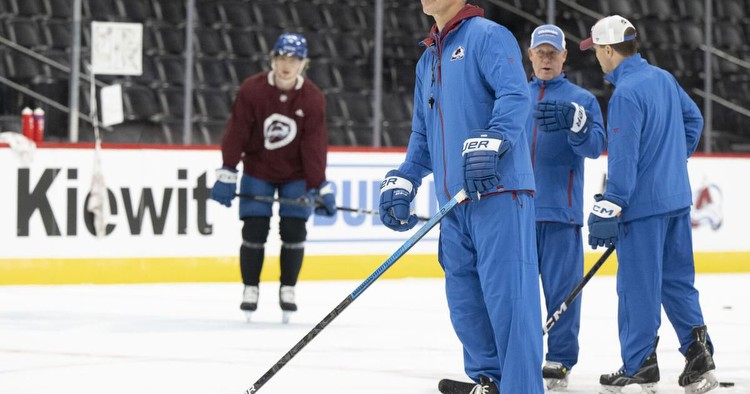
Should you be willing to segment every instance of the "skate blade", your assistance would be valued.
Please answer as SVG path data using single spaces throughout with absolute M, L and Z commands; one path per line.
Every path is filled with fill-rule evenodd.
M 719 383 L 712 371 L 709 371 L 700 376 L 699 381 L 686 386 L 685 387 L 685 394 L 700 394 L 708 392 L 718 387 L 719 387 Z
M 599 394 L 618 394 L 622 393 L 622 391 L 623 387 L 619 386 L 612 386 L 602 385 L 600 389 Z
M 282 324 L 287 324 L 290 322 L 291 316 L 292 316 L 294 312 L 292 311 L 283 311 L 282 314 Z
M 640 384 L 641 388 L 641 393 L 646 394 L 656 394 L 658 389 L 658 384 L 656 383 L 648 383 L 646 384 Z
M 246 322 L 250 323 L 251 321 L 252 323 L 252 316 L 253 312 L 251 311 L 243 311 L 244 314 L 246 319 Z
M 545 385 L 548 391 L 565 391 L 568 385 L 568 383 L 567 379 L 561 379 L 545 378 Z
M 621 386 L 614 386 L 602 385 L 599 394 L 620 394 L 625 387 Z M 657 383 L 649 383 L 645 384 L 639 384 L 642 394 L 656 394 L 658 387 Z

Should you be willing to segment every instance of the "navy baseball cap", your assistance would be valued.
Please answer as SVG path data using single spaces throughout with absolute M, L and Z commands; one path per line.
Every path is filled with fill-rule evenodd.
M 556 49 L 561 52 L 565 50 L 566 46 L 565 36 L 562 30 L 558 27 L 554 25 L 549 24 L 539 26 L 532 32 L 530 48 L 535 48 L 542 44 L 547 44 L 551 45 Z

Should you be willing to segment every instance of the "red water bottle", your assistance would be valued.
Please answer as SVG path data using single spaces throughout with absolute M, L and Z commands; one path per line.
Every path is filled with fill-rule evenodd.
M 27 138 L 34 141 L 34 132 L 33 111 L 29 107 L 25 107 L 22 111 L 22 134 Z
M 45 127 L 45 111 L 40 108 L 36 108 L 33 112 L 33 119 L 34 141 L 38 143 L 42 142 L 44 137 Z

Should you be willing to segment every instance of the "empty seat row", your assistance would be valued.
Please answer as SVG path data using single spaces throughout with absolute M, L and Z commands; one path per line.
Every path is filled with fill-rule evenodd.
M 577 0 L 577 3 L 589 9 L 604 15 L 612 15 L 616 14 L 624 16 L 632 21 L 642 19 L 640 18 L 677 21 L 682 20 L 691 20 L 695 21 L 704 20 L 706 13 L 705 0 L 646 0 L 624 1 L 592 0 Z M 720 21 L 726 20 L 733 21 L 741 20 L 747 17 L 747 13 L 750 3 L 745 0 L 714 0 L 712 4 L 712 10 L 715 18 Z M 524 7 L 528 7 L 528 3 L 536 3 L 540 0 L 524 2 Z M 545 11 L 543 5 L 540 10 Z
M 642 45 L 646 47 L 675 48 L 695 48 L 705 43 L 705 31 L 703 25 L 692 22 L 683 21 L 670 23 L 642 23 L 638 27 Z M 750 24 L 732 24 L 716 23 L 714 27 L 712 36 L 713 44 L 716 47 L 733 51 L 742 49 L 747 47 L 750 40 Z
M 164 123 L 175 124 L 181 122 L 184 114 L 184 90 L 180 88 L 163 88 L 155 89 L 139 85 L 125 85 L 123 90 L 125 117 L 128 122 L 159 124 Z M 333 140 L 340 139 L 342 132 L 350 135 L 345 139 L 355 145 L 371 145 L 372 115 L 372 96 L 367 94 L 343 93 L 327 95 L 327 105 L 330 133 Z M 231 104 L 235 93 L 216 89 L 199 89 L 194 91 L 192 103 L 194 112 L 192 121 L 200 123 L 205 131 L 211 135 L 209 140 L 218 141 L 231 112 Z M 401 94 L 387 94 L 383 99 L 383 128 L 391 132 L 383 143 L 388 146 L 397 146 L 407 143 L 411 122 L 411 104 Z M 357 136 L 362 133 L 368 134 L 364 136 Z
M 299 29 L 310 31 L 372 31 L 374 22 L 371 3 L 355 6 L 342 6 L 332 3 L 259 0 L 254 1 L 238 0 L 197 0 L 194 16 L 202 26 L 231 27 L 260 30 L 264 28 Z M 123 21 L 138 22 L 150 24 L 163 22 L 177 26 L 184 26 L 186 15 L 185 0 L 83 0 L 82 14 L 84 18 L 103 21 Z M 38 19 L 53 19 L 68 20 L 72 18 L 73 0 L 0 0 L 0 17 L 22 17 Z M 393 3 L 385 9 L 385 26 L 387 30 L 427 33 L 433 21 L 416 7 L 410 7 L 406 13 L 403 6 Z
M 194 33 L 195 53 L 221 57 L 263 58 L 268 56 L 282 30 L 270 30 L 258 32 L 237 29 L 195 28 Z M 41 20 L 19 17 L 0 22 L 0 33 L 6 32 L 5 36 L 18 44 L 33 50 L 42 51 L 49 49 L 66 50 L 71 47 L 73 26 L 71 21 L 57 20 Z M 343 62 L 367 62 L 371 56 L 370 41 L 359 36 L 346 34 L 314 32 L 303 32 L 308 41 L 309 57 L 313 59 L 324 57 Z M 143 50 L 146 55 L 159 54 L 183 54 L 185 50 L 185 28 L 168 25 L 153 25 L 144 27 L 143 36 Z M 85 24 L 81 31 L 81 43 L 84 48 L 90 47 L 90 28 Z M 410 54 L 414 59 L 418 58 L 419 48 L 416 39 L 408 39 Z M 402 57 L 406 55 L 388 54 Z

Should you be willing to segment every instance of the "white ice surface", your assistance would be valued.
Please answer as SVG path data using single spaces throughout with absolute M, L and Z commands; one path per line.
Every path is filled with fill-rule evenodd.
M 297 287 L 299 311 L 288 325 L 280 325 L 281 315 L 278 305 L 278 283 L 261 283 L 259 309 L 248 324 L 238 308 L 242 291 L 240 284 L 81 285 L 77 286 L 0 286 L 0 394 L 68 393 L 73 394 L 242 394 L 313 327 L 360 284 L 357 280 L 324 282 L 300 282 Z M 464 379 L 461 348 L 449 323 L 442 279 L 378 280 L 260 389 L 259 393 L 437 393 L 437 382 L 442 378 Z M 704 315 L 716 348 L 717 378 L 737 383 L 734 388 L 716 389 L 716 393 L 750 393 L 750 344 L 747 333 L 750 322 L 750 274 L 699 275 L 697 277 Z M 594 277 L 584 290 L 580 361 L 572 372 L 568 393 L 597 393 L 599 374 L 612 372 L 620 366 L 616 321 L 615 277 Z M 664 315 L 658 352 L 661 374 L 660 393 L 683 393 L 676 382 L 683 365 L 674 331 Z

